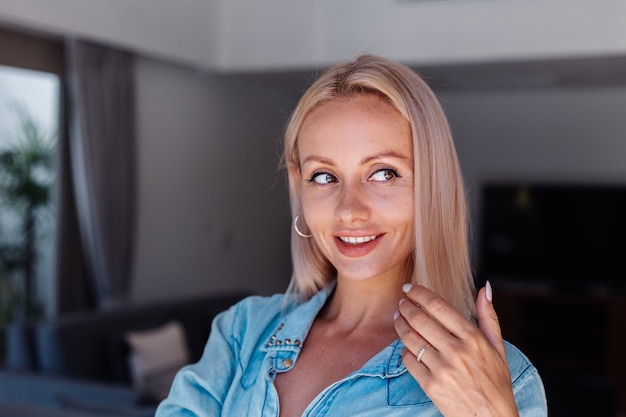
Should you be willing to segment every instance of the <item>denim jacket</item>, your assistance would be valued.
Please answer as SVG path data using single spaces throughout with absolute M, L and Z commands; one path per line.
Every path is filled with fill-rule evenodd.
M 322 290 L 306 303 L 287 305 L 285 295 L 269 297 L 249 297 L 215 318 L 203 356 L 199 362 L 182 368 L 176 376 L 168 397 L 158 407 L 155 417 L 180 416 L 216 416 L 239 417 L 244 416 L 277 417 L 279 413 L 279 401 L 273 382 L 277 373 L 286 372 L 294 366 L 312 323 L 328 297 L 330 290 Z M 318 395 L 306 409 L 302 416 L 344 417 L 349 416 L 385 417 L 406 416 L 440 416 L 441 414 L 405 367 L 401 359 L 403 344 L 399 338 L 373 357 L 360 369 L 331 385 Z M 547 408 L 543 385 L 537 371 L 519 350 L 507 343 L 506 349 L 515 398 L 521 417 L 547 416 Z

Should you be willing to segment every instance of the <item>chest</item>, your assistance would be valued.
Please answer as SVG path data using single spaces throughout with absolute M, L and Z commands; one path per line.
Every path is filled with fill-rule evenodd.
M 358 370 L 370 359 L 396 338 L 395 333 L 370 335 L 358 335 L 351 337 L 337 337 L 321 334 L 312 329 L 293 368 L 287 372 L 277 374 L 274 383 L 279 399 L 281 417 L 290 417 L 301 416 L 308 405 L 312 403 L 319 394 L 332 385 Z

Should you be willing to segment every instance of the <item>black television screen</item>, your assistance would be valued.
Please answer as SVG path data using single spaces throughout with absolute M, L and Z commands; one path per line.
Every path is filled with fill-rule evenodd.
M 587 290 L 591 288 L 601 288 L 613 290 L 626 288 L 626 186 L 606 185 L 505 184 L 487 184 L 482 191 L 481 213 L 482 212 L 478 270 L 479 278 L 496 282 L 545 284 L 558 289 Z

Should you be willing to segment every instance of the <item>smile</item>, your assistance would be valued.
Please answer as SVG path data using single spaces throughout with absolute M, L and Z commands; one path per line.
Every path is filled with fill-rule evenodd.
M 372 241 L 372 240 L 376 239 L 376 235 L 372 236 L 368 236 L 350 237 L 337 237 L 343 242 L 349 244 L 360 244 Z

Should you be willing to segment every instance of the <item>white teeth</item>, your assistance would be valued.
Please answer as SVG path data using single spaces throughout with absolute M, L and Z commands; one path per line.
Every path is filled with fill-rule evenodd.
M 339 239 L 345 243 L 354 244 L 359 244 L 367 242 L 374 240 L 376 237 L 375 235 L 373 236 L 351 237 L 339 237 Z

